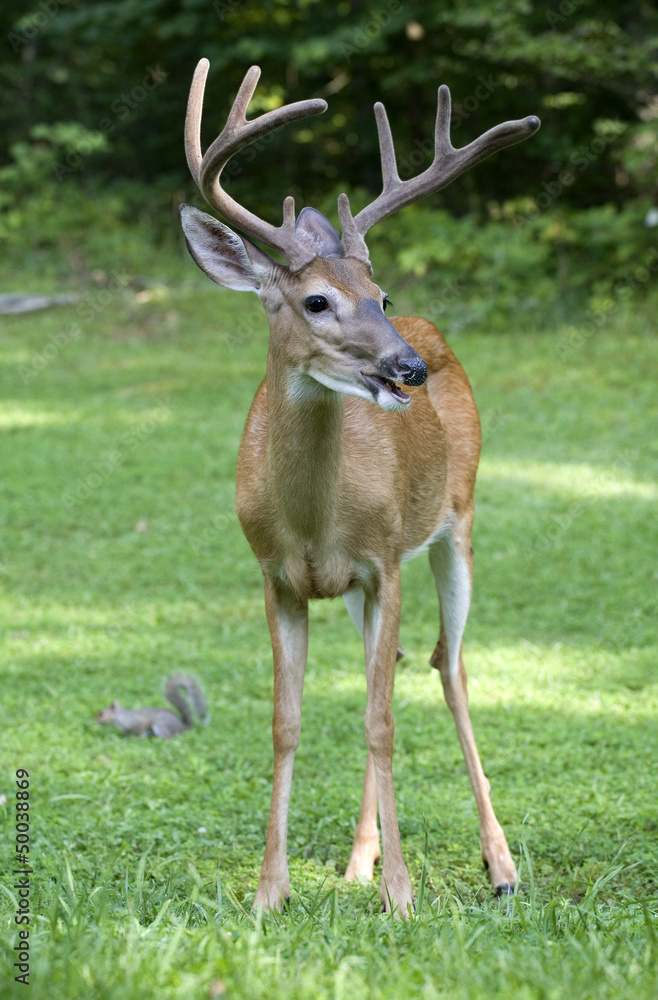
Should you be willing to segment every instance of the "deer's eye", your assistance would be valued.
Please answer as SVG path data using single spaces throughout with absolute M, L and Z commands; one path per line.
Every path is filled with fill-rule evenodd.
M 383 301 L 383 308 L 385 312 L 388 306 L 393 307 L 393 303 L 392 302 L 387 295 L 385 295 Z
M 328 303 L 325 297 L 318 295 L 313 295 L 306 298 L 304 304 L 307 310 L 316 313 L 324 310 L 328 308 Z

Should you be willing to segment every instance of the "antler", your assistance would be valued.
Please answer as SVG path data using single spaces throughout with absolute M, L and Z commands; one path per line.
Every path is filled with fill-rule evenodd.
M 395 212 L 441 189 L 469 168 L 500 149 L 529 137 L 540 127 L 539 117 L 531 116 L 497 125 L 463 148 L 455 149 L 450 140 L 451 101 L 449 88 L 443 84 L 439 89 L 435 136 L 435 155 L 431 166 L 417 177 L 404 181 L 399 178 L 392 135 L 384 105 L 380 103 L 374 104 L 378 129 L 383 185 L 382 193 L 352 219 L 347 195 L 340 195 L 339 210 L 346 254 L 368 260 L 363 237 L 373 225 Z
M 200 129 L 204 91 L 210 61 L 204 58 L 197 65 L 190 90 L 185 127 L 185 146 L 188 165 L 192 175 L 207 202 L 229 222 L 244 233 L 283 255 L 293 271 L 298 270 L 316 256 L 294 236 L 295 214 L 294 199 L 289 196 L 284 201 L 282 226 L 276 227 L 261 219 L 240 205 L 223 190 L 220 183 L 221 172 L 231 157 L 238 151 L 265 135 L 293 121 L 326 111 L 327 103 L 321 99 L 311 99 L 291 104 L 266 113 L 251 121 L 247 121 L 246 112 L 260 76 L 260 67 L 252 66 L 245 76 L 223 130 L 202 157 L 200 139 Z

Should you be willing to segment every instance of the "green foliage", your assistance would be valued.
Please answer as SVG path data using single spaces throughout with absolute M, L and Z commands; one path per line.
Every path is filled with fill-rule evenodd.
M 658 271 L 658 236 L 656 230 L 646 225 L 648 203 L 640 200 L 627 203 L 621 210 L 610 204 L 579 211 L 554 205 L 542 212 L 535 203 L 518 200 L 501 205 L 490 203 L 490 219 L 481 223 L 472 215 L 457 219 L 448 212 L 415 206 L 388 220 L 369 240 L 376 265 L 388 269 L 388 289 L 413 277 L 423 298 L 423 310 L 444 329 L 457 332 L 467 329 L 498 331 L 514 326 L 540 330 L 552 326 L 557 320 L 580 319 L 621 308 L 632 298 L 635 304 L 648 297 L 655 300 Z
M 51 125 L 36 125 L 31 128 L 29 136 L 32 141 L 17 141 L 10 146 L 11 162 L 0 169 L 0 182 L 2 189 L 0 200 L 0 207 L 4 208 L 12 204 L 13 199 L 34 193 L 34 189 L 51 180 L 53 169 L 57 162 L 57 156 L 80 154 L 83 149 L 88 153 L 104 148 L 104 139 L 89 134 L 82 126 L 74 122 Z
M 563 195 L 569 208 L 656 195 L 651 133 L 655 119 L 655 59 L 658 12 L 642 0 L 619 4 L 610 0 L 556 1 L 551 8 L 524 0 L 448 0 L 440 5 L 431 0 L 370 0 L 332 4 L 311 0 L 283 3 L 278 0 L 151 0 L 146 4 L 128 0 L 89 4 L 43 0 L 27 12 L 22 0 L 6 0 L 0 16 L 5 45 L 0 70 L 11 98 L 1 111 L 2 159 L 36 122 L 78 121 L 88 132 L 109 138 L 108 149 L 79 168 L 103 181 L 120 177 L 149 182 L 165 174 L 172 186 L 189 185 L 180 136 L 188 87 L 195 62 L 203 54 L 212 60 L 204 135 L 215 135 L 247 66 L 257 61 L 264 69 L 259 99 L 275 104 L 315 95 L 327 96 L 331 110 L 304 128 L 290 128 L 272 141 L 277 173 L 269 176 L 246 169 L 239 180 L 241 193 L 258 211 L 273 212 L 291 181 L 306 204 L 323 197 L 336 182 L 378 190 L 379 178 L 376 132 L 370 108 L 376 99 L 386 100 L 402 164 L 427 147 L 433 121 L 437 83 L 448 82 L 453 89 L 455 145 L 463 145 L 496 122 L 536 112 L 544 119 L 541 134 L 476 169 L 465 181 L 437 196 L 439 205 L 461 215 L 465 210 L 483 212 L 489 198 L 534 197 L 544 183 L 554 183 L 576 150 L 589 147 L 605 123 L 614 123 L 616 131 L 584 184 L 575 184 Z
M 139 271 L 138 261 L 143 255 L 145 229 L 152 245 L 164 244 L 160 275 L 167 273 L 168 259 L 179 235 L 178 214 L 171 202 L 171 192 L 166 179 L 147 189 L 141 184 L 124 180 L 107 186 L 100 195 L 79 176 L 69 176 L 75 169 L 67 165 L 104 150 L 107 145 L 105 137 L 89 133 L 76 122 L 52 125 L 35 125 L 30 131 L 30 141 L 15 142 L 11 148 L 12 160 L 0 170 L 0 245 L 13 264 L 4 271 L 8 280 L 11 273 L 19 283 L 11 291 L 23 290 L 27 278 L 37 282 L 43 292 L 45 275 L 34 266 L 35 260 L 42 259 L 49 270 L 55 270 L 60 281 L 66 285 L 95 269 L 117 270 L 125 267 Z M 56 247 L 59 255 L 51 254 Z
M 645 224 L 650 204 L 640 198 L 618 209 L 609 204 L 580 211 L 554 204 L 542 211 L 535 202 L 518 199 L 503 204 L 490 202 L 488 220 L 480 221 L 473 215 L 457 218 L 446 211 L 415 206 L 391 218 L 374 232 L 369 242 L 379 281 L 398 303 L 398 290 L 413 282 L 424 313 L 441 327 L 456 333 L 469 329 L 493 332 L 507 330 L 511 324 L 531 329 L 547 328 L 559 320 L 583 321 L 645 301 L 656 301 L 658 268 L 658 230 Z M 144 246 L 157 248 L 157 257 L 146 255 L 159 264 L 151 277 L 163 279 L 179 270 L 181 237 L 176 203 L 172 204 L 166 183 L 145 191 L 140 184 L 119 183 L 91 198 L 76 180 L 45 181 L 17 195 L 0 219 L 0 241 L 11 251 L 18 291 L 24 287 L 36 256 L 49 268 L 56 261 L 59 282 L 66 287 L 95 271 L 143 273 Z M 33 172 L 42 174 L 54 151 L 39 144 L 19 154 Z M 18 162 L 3 169 L 17 192 L 22 184 Z M 335 191 L 318 206 L 335 222 Z M 351 193 L 356 206 L 368 196 L 360 190 Z M 39 279 L 39 288 L 45 291 L 43 271 Z M 60 252 L 56 258 L 49 251 L 55 246 Z
M 425 314 L 432 315 L 443 329 L 459 332 L 464 329 L 504 330 L 512 320 L 538 328 L 536 316 L 555 316 L 559 301 L 559 291 L 554 272 L 553 248 L 548 241 L 535 238 L 529 231 L 520 234 L 500 222 L 479 225 L 473 215 L 458 220 L 445 211 L 426 212 L 421 207 L 389 222 L 385 236 L 374 243 L 382 255 L 390 253 L 401 275 L 414 275 L 423 289 Z
M 0 338 L 3 431 L 0 524 L 2 684 L 2 840 L 6 850 L 0 909 L 4 996 L 26 995 L 13 978 L 15 892 L 9 864 L 14 832 L 14 772 L 19 765 L 30 770 L 34 820 L 30 995 L 37 1000 L 129 1000 L 146 996 L 284 1000 L 411 998 L 649 1000 L 656 996 L 656 639 L 655 630 L 656 460 L 653 313 L 635 305 L 632 322 L 620 306 L 595 329 L 559 325 L 543 334 L 516 323 L 502 336 L 469 331 L 451 342 L 471 378 L 485 433 L 475 529 L 476 585 L 465 645 L 473 722 L 501 820 L 520 866 L 522 890 L 508 906 L 492 898 L 479 858 L 476 812 L 453 726 L 427 659 L 438 634 L 437 604 L 426 559 L 404 566 L 402 644 L 407 651 L 396 677 L 395 775 L 404 852 L 421 908 L 415 921 L 400 925 L 379 913 L 378 886 L 343 883 L 363 778 L 365 685 L 361 643 L 339 601 L 313 604 L 301 747 L 297 757 L 290 822 L 291 911 L 262 921 L 250 914 L 263 849 L 271 782 L 271 661 L 259 569 L 239 528 L 233 508 L 235 456 L 249 403 L 266 365 L 265 320 L 256 297 L 222 291 L 144 242 L 129 257 L 124 284 L 80 286 L 81 301 L 65 309 L 4 318 Z M 124 738 L 92 721 L 97 710 L 116 696 L 129 705 L 159 703 L 163 677 L 182 668 L 199 676 L 209 701 L 213 723 L 168 742 Z M 416 291 L 398 289 L 396 311 L 424 312 Z M 164 269 L 185 273 L 185 284 L 156 282 Z M 98 245 L 91 265 L 106 264 Z
M 0 226 L 6 291 L 78 291 L 79 301 L 67 309 L 4 319 L 0 335 L 3 387 L 0 527 L 3 845 L 13 843 L 14 770 L 30 769 L 34 818 L 30 996 L 55 1000 L 140 997 L 359 998 L 652 1000 L 658 994 L 656 936 L 655 524 L 655 355 L 656 51 L 658 12 L 642 0 L 557 0 L 549 7 L 522 0 L 435 1 L 121 0 L 99 3 L 5 0 L 1 9 L 3 102 L 0 112 Z M 215 136 L 249 63 L 264 67 L 254 111 L 315 95 L 330 101 L 325 115 L 235 159 L 227 184 L 251 209 L 278 223 L 282 197 L 291 191 L 335 219 L 336 191 L 349 190 L 356 207 L 381 186 L 372 102 L 386 101 L 403 178 L 429 165 L 436 83 L 452 86 L 454 144 L 460 147 L 498 121 L 538 112 L 544 122 L 539 135 L 494 157 L 432 200 L 386 222 L 371 235 L 377 277 L 401 312 L 425 314 L 452 336 L 475 389 L 485 431 L 476 527 L 477 579 L 465 650 L 473 719 L 501 819 L 520 864 L 522 888 L 509 905 L 492 900 L 477 854 L 477 818 L 451 721 L 425 660 L 436 639 L 438 607 L 423 560 L 405 566 L 402 643 L 408 651 L 396 677 L 396 778 L 403 844 L 418 902 L 418 917 L 403 926 L 378 913 L 378 887 L 343 883 L 362 779 L 364 688 L 360 643 L 337 602 L 314 605 L 304 719 L 290 819 L 292 909 L 264 920 L 250 914 L 263 848 L 271 778 L 271 667 L 259 572 L 233 514 L 234 462 L 244 417 L 265 365 L 265 322 L 257 301 L 211 288 L 189 262 L 182 287 L 177 204 L 196 197 L 184 163 L 180 133 L 191 73 L 201 54 L 211 59 L 203 142 Z M 92 723 L 94 712 L 117 696 L 130 705 L 156 702 L 164 676 L 184 668 L 201 677 L 214 723 L 168 743 L 130 740 Z M 16 888 L 7 876 L 0 887 L 0 960 L 7 997 L 26 993 L 14 980 Z
M 145 228 L 157 246 L 169 249 L 180 241 L 175 209 L 182 200 L 201 202 L 186 172 L 181 136 L 186 98 L 194 62 L 204 53 L 212 60 L 204 125 L 204 144 L 218 132 L 247 64 L 258 60 L 264 71 L 252 108 L 257 112 L 314 94 L 329 99 L 328 114 L 281 131 L 235 157 L 226 173 L 227 188 L 263 218 L 279 222 L 281 199 L 292 190 L 299 206 L 311 202 L 336 221 L 336 194 L 347 189 L 358 206 L 380 189 L 381 177 L 372 102 L 384 98 L 395 133 L 399 172 L 403 180 L 427 168 L 431 158 L 436 83 L 446 80 L 453 89 L 453 143 L 463 145 L 496 122 L 534 112 L 544 119 L 538 135 L 491 158 L 431 200 L 385 222 L 368 236 L 376 260 L 385 262 L 388 284 L 394 289 L 411 277 L 422 277 L 430 314 L 449 329 L 504 329 L 514 318 L 533 327 L 619 308 L 630 289 L 636 301 L 652 288 L 658 215 L 655 72 L 658 13 L 640 0 L 625 4 L 623 15 L 613 0 L 560 2 L 548 8 L 524 0 L 435 3 L 431 0 L 322 4 L 317 0 L 253 3 L 249 0 L 154 0 L 88 4 L 44 0 L 29 12 L 19 0 L 7 0 L 0 15 L 7 41 L 0 65 L 9 98 L 0 111 L 0 241 L 17 262 L 57 246 L 76 273 L 120 266 L 124 252 L 131 266 Z
M 3 188 L 0 198 L 0 240 L 9 247 L 30 252 L 45 246 L 81 244 L 94 229 L 107 224 L 111 229 L 117 213 L 116 201 L 107 194 L 103 200 L 102 215 L 97 200 L 87 197 L 79 184 L 62 184 L 52 178 L 52 171 L 57 162 L 58 151 L 71 150 L 75 151 L 79 141 L 86 139 L 86 132 L 74 123 L 51 126 L 36 126 L 30 131 L 34 142 L 17 142 L 12 147 L 13 162 L 0 169 L 0 182 Z
M 368 892 L 353 886 L 350 901 L 334 886 L 301 892 L 286 915 L 263 920 L 248 914 L 231 893 L 226 901 L 190 864 L 184 873 L 177 869 L 184 858 L 173 858 L 152 874 L 153 855 L 131 860 L 123 850 L 95 872 L 94 884 L 55 850 L 47 857 L 53 880 L 44 897 L 44 919 L 35 939 L 37 947 L 30 984 L 31 995 L 41 1000 L 128 1000 L 149 995 L 181 1000 L 199 1000 L 223 996 L 237 1000 L 313 1000 L 340 997 L 344 1000 L 390 1000 L 401 995 L 426 1000 L 467 1000 L 560 997 L 573 993 L 585 1000 L 651 1000 L 658 982 L 655 969 L 656 947 L 652 915 L 632 903 L 610 909 L 602 901 L 620 866 L 590 886 L 579 907 L 556 898 L 546 907 L 534 891 L 530 899 L 515 898 L 509 910 L 445 893 L 408 925 L 373 914 Z M 5 995 L 10 999 L 24 994 L 8 977 Z M 111 877 L 115 867 L 122 871 L 122 879 Z
M 96 199 L 87 197 L 79 183 L 61 183 L 72 168 L 67 163 L 77 164 L 80 159 L 106 149 L 108 143 L 103 135 L 90 133 L 77 122 L 60 122 L 53 125 L 35 125 L 30 129 L 29 141 L 17 141 L 11 145 L 11 161 L 0 169 L 0 240 L 27 251 L 41 247 L 83 241 L 94 227 L 107 225 L 110 229 L 118 213 L 117 201 L 107 193 L 100 208 Z
M 533 326 L 620 307 L 628 290 L 643 295 L 654 283 L 640 276 L 655 258 L 654 228 L 658 218 L 655 71 L 658 13 L 641 0 L 624 4 L 623 17 L 613 0 L 561 2 L 547 8 L 524 0 L 435 3 L 431 0 L 323 4 L 316 0 L 283 3 L 278 0 L 154 0 L 88 4 L 44 0 L 28 12 L 20 0 L 7 0 L 0 15 L 7 41 L 0 63 L 9 97 L 0 111 L 0 241 L 17 261 L 57 245 L 76 273 L 109 265 L 101 259 L 138 253 L 140 229 L 150 230 L 156 246 L 171 247 L 180 240 L 175 210 L 182 200 L 201 202 L 185 168 L 181 136 L 186 97 L 194 64 L 202 53 L 212 60 L 204 124 L 204 144 L 218 132 L 247 65 L 259 61 L 264 72 L 251 109 L 256 112 L 312 95 L 328 97 L 329 113 L 302 125 L 284 129 L 235 157 L 226 173 L 227 189 L 266 220 L 279 222 L 282 197 L 292 191 L 299 205 L 312 203 L 336 220 L 336 194 L 345 189 L 362 203 L 380 189 L 379 155 L 371 103 L 385 99 L 394 131 L 400 175 L 404 180 L 430 165 L 436 84 L 446 79 L 453 91 L 453 141 L 462 146 L 498 121 L 538 112 L 544 122 L 538 135 L 491 158 L 428 202 L 386 222 L 368 236 L 376 259 L 386 262 L 390 287 L 422 276 L 431 314 L 449 329 L 504 329 L 513 318 Z

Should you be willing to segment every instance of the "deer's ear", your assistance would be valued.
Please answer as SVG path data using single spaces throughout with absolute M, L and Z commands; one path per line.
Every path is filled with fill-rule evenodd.
M 205 274 L 218 284 L 236 290 L 261 291 L 273 270 L 281 266 L 252 244 L 242 238 L 216 219 L 192 206 L 183 204 L 180 208 L 182 226 L 190 255 Z
M 320 257 L 336 256 L 341 258 L 346 257 L 340 234 L 326 217 L 317 210 L 311 207 L 304 207 L 299 215 L 295 227 L 295 237 L 306 247 Z

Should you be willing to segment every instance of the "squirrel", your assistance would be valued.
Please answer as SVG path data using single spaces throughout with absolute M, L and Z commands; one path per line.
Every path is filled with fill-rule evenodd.
M 166 681 L 164 695 L 180 714 L 162 707 L 147 707 L 135 709 L 125 708 L 116 700 L 109 706 L 101 710 L 95 717 L 96 722 L 107 725 L 115 725 L 121 732 L 144 736 L 151 735 L 162 738 L 168 738 L 190 729 L 194 721 L 191 703 L 198 718 L 205 722 L 208 718 L 208 711 L 205 699 L 197 681 L 190 677 L 179 675 L 172 675 Z M 187 697 L 179 690 L 183 689 Z

